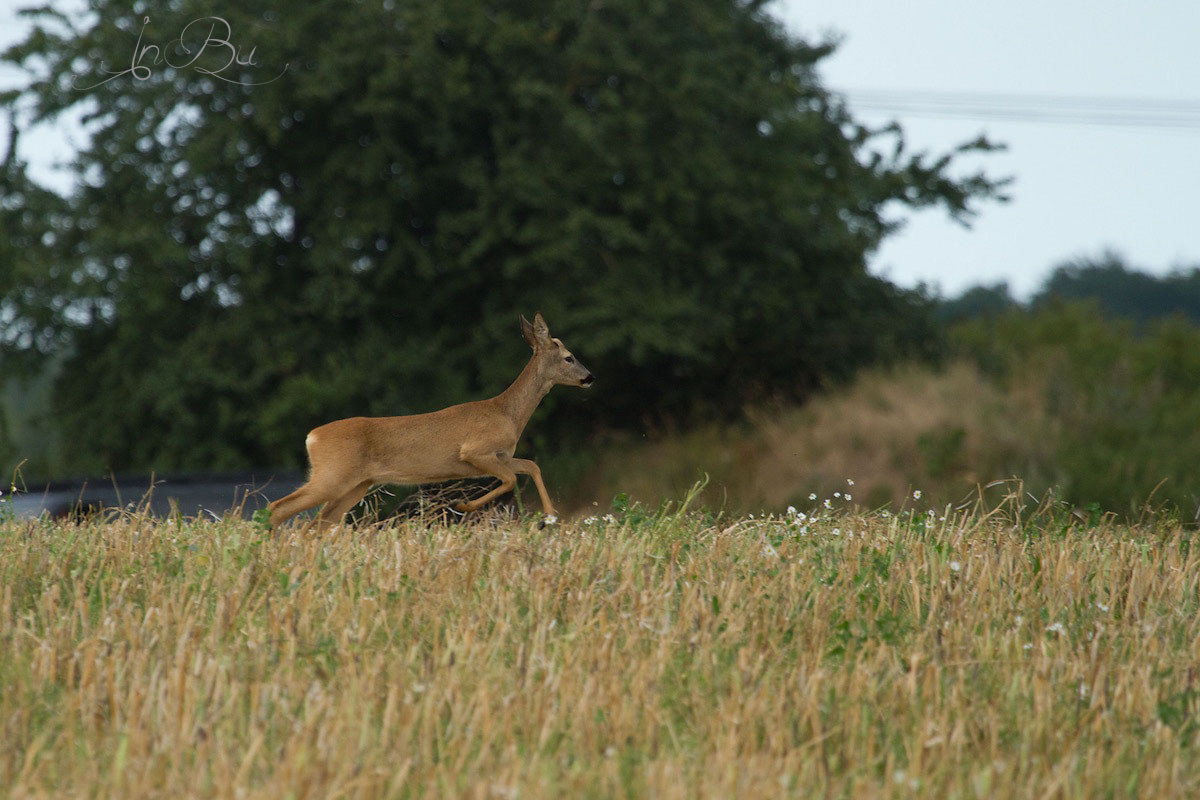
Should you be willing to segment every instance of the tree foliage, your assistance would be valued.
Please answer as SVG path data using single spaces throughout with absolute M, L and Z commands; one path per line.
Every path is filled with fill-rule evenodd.
M 86 19 L 74 21 L 41 10 L 34 34 L 5 55 L 34 76 L 27 90 L 4 99 L 32 103 L 39 120 L 85 108 L 90 141 L 77 158 L 78 189 L 66 198 L 36 195 L 18 164 L 3 173 L 1 256 L 10 265 L 0 284 L 8 353 L 65 355 L 55 408 L 77 470 L 206 468 L 297 463 L 307 427 L 343 415 L 411 413 L 499 391 L 525 360 L 516 315 L 538 310 L 599 377 L 587 404 L 552 393 L 544 435 L 734 411 L 763 394 L 797 396 L 868 361 L 919 349 L 934 338 L 926 302 L 866 273 L 865 257 L 895 225 L 883 214 L 888 204 L 939 205 L 963 220 L 1000 186 L 983 175 L 951 177 L 952 157 L 907 153 L 897 129 L 865 130 L 819 81 L 816 66 L 834 47 L 789 35 L 758 2 L 660 0 L 366 3 L 338 0 L 289 6 L 256 0 L 221 9 L 228 33 L 194 0 L 91 1 Z M 235 44 L 241 64 L 224 45 L 201 47 L 207 35 Z
M 1156 320 L 1136 336 L 1133 321 L 1103 313 L 1095 300 L 1058 304 L 1032 311 L 1015 311 L 962 323 L 951 332 L 954 346 L 1011 389 L 1012 395 L 1032 399 L 1052 422 L 1051 459 L 1036 471 L 1049 477 L 1048 484 L 1028 487 L 1035 493 L 1056 486 L 1066 499 L 1082 508 L 1091 505 L 1123 513 L 1142 511 L 1143 504 L 1165 505 L 1192 522 L 1200 510 L 1200 485 L 1193 466 L 1200 439 L 1200 328 L 1179 317 Z
M 1120 255 L 1114 252 L 1106 252 L 1097 258 L 1079 258 L 1058 266 L 1032 301 L 1033 308 L 1042 308 L 1066 301 L 1094 299 L 1105 313 L 1132 320 L 1141 325 L 1176 314 L 1182 315 L 1194 322 L 1200 322 L 1200 269 L 1177 270 L 1160 277 L 1135 269 Z
M 957 297 L 944 300 L 938 303 L 936 310 L 937 319 L 946 324 L 996 315 L 1017 309 L 1020 305 L 1011 295 L 1007 282 L 1002 281 L 990 286 L 978 285 L 969 288 Z
M 1200 324 L 1200 267 L 1178 267 L 1164 274 L 1153 274 L 1134 268 L 1119 252 L 1107 251 L 1096 257 L 1080 257 L 1057 265 L 1028 302 L 1022 303 L 1012 297 L 1007 282 L 970 287 L 957 297 L 939 300 L 935 307 L 935 316 L 940 321 L 948 324 L 998 315 L 1023 308 L 1035 310 L 1051 309 L 1079 301 L 1094 301 L 1096 308 L 1106 315 L 1133 321 L 1136 329 L 1144 329 L 1151 323 L 1177 315 Z

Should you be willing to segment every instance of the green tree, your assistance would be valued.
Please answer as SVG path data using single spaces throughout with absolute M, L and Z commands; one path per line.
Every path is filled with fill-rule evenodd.
M 1176 314 L 1185 316 L 1194 322 L 1200 322 L 1200 269 L 1178 270 L 1160 277 L 1133 268 L 1116 252 L 1106 252 L 1097 258 L 1080 258 L 1058 266 L 1032 301 L 1033 308 L 1043 308 L 1064 300 L 1094 299 L 1105 313 L 1132 320 L 1141 325 Z
M 958 297 L 940 302 L 936 310 L 936 316 L 940 322 L 950 324 L 986 316 L 993 316 L 1018 309 L 1019 305 L 1010 292 L 1007 282 L 1002 281 L 990 286 L 975 286 L 966 290 Z
M 919 348 L 935 337 L 926 300 L 866 274 L 865 257 L 894 226 L 881 212 L 890 203 L 941 206 L 964 221 L 1000 186 L 984 175 L 950 178 L 951 157 L 906 153 L 897 128 L 867 131 L 818 80 L 816 66 L 834 47 L 793 37 L 757 2 L 656 0 L 374 3 L 334 0 L 297 6 L 254 0 L 222 10 L 230 32 L 208 19 L 209 4 L 189 0 L 93 1 L 83 22 L 39 11 L 37 31 L 5 55 L 34 76 L 23 97 L 43 120 L 75 107 L 89 110 L 90 141 L 77 160 L 78 188 L 52 220 L 5 220 L 18 233 L 49 224 L 53 259 L 22 253 L 1 302 L 23 331 L 6 348 L 66 353 L 55 406 L 77 469 L 207 468 L 299 462 L 306 427 L 341 415 L 411 413 L 500 390 L 525 358 L 516 315 L 539 310 L 599 376 L 588 402 L 551 394 L 540 432 L 547 436 L 705 413 L 729 414 L 762 394 L 797 396 L 866 362 Z M 224 46 L 201 47 L 207 35 L 236 43 L 242 64 Z M 137 39 L 159 50 L 131 62 Z M 987 150 L 983 139 L 960 149 Z
M 1136 336 L 1133 321 L 1103 314 L 1095 300 L 1068 303 L 1060 300 L 1035 311 L 1015 311 L 958 324 L 951 335 L 960 353 L 976 361 L 1016 396 L 1036 399 L 1053 425 L 1054 458 L 1036 470 L 1050 477 L 1046 484 L 1027 486 L 1035 495 L 1055 485 L 1066 499 L 1083 508 L 1095 502 L 1106 510 L 1138 514 L 1146 502 L 1170 507 L 1186 519 L 1194 519 L 1200 505 L 1200 483 L 1193 468 L 1200 441 L 1200 328 L 1178 317 L 1152 323 Z

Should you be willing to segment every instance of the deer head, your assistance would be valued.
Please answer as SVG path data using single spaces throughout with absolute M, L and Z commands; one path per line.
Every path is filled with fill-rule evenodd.
M 561 340 L 551 337 L 548 327 L 539 311 L 531 324 L 523 315 L 520 319 L 523 337 L 534 351 L 534 358 L 540 375 L 554 384 L 587 388 L 594 382 L 594 376 L 563 344 Z

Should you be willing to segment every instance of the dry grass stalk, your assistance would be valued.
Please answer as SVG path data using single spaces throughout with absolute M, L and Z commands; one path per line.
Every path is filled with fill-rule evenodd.
M 939 370 L 913 366 L 863 374 L 850 385 L 813 398 L 803 406 L 751 409 L 747 425 L 712 424 L 650 442 L 632 440 L 618 443 L 604 453 L 576 490 L 576 505 L 621 491 L 644 502 L 656 503 L 662 497 L 678 496 L 704 473 L 712 477 L 704 498 L 711 504 L 742 512 L 799 505 L 813 489 L 826 495 L 846 487 L 846 478 L 855 480 L 854 498 L 866 508 L 899 507 L 915 487 L 934 497 L 957 500 L 978 484 L 1019 474 L 1037 484 L 1052 485 L 1060 476 L 1052 474 L 1054 423 L 1046 414 L 1034 387 L 1020 385 L 1001 390 L 970 364 L 958 362 Z
M 333 797 L 994 797 L 1195 796 L 1200 787 L 1196 713 L 1200 695 L 1200 565 L 1188 531 L 1170 524 L 1083 527 L 1051 507 L 1033 515 L 1009 507 L 994 513 L 882 515 L 820 509 L 804 518 L 718 520 L 692 514 L 629 515 L 544 529 L 519 519 L 469 527 L 414 520 L 307 538 L 294 534 L 270 539 L 248 522 L 158 522 L 139 516 L 76 525 L 0 523 L 0 778 L 12 796 Z

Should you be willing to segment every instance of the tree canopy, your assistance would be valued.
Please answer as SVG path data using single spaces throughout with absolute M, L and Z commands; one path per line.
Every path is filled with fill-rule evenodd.
M 1043 308 L 1064 301 L 1094 299 L 1105 313 L 1132 320 L 1143 326 L 1152 321 L 1179 314 L 1193 322 L 1200 322 L 1200 268 L 1178 269 L 1160 277 L 1131 267 L 1123 257 L 1114 252 L 1106 252 L 1095 258 L 1078 258 L 1059 265 L 1045 282 L 1030 304 L 1035 308 Z
M 1135 268 L 1119 253 L 1108 251 L 1094 257 L 1079 257 L 1057 264 L 1026 304 L 1012 297 L 1006 281 L 989 286 L 978 285 L 969 288 L 956 297 L 939 300 L 935 316 L 945 324 L 999 315 L 1025 308 L 1036 311 L 1056 308 L 1079 301 L 1092 301 L 1095 308 L 1106 316 L 1126 319 L 1135 322 L 1135 330 L 1144 330 L 1152 323 L 1175 315 L 1200 324 L 1200 267 L 1177 267 L 1167 272 L 1151 273 Z
M 34 33 L 4 56 L 31 73 L 29 87 L 1 98 L 10 108 L 25 102 L 40 120 L 82 107 L 90 137 L 74 165 L 79 185 L 65 198 L 39 189 L 11 153 L 0 176 L 0 308 L 6 364 L 61 357 L 53 412 L 71 446 L 71 470 L 216 468 L 300 462 L 305 429 L 341 415 L 414 413 L 501 390 L 526 359 L 516 317 L 537 311 L 598 376 L 587 402 L 550 395 L 544 437 L 736 410 L 763 395 L 798 397 L 866 362 L 921 349 L 933 337 L 927 301 L 866 273 L 865 257 L 892 229 L 889 205 L 939 206 L 964 221 L 1002 185 L 982 174 L 955 175 L 954 154 L 909 153 L 897 127 L 869 131 L 820 80 L 817 67 L 835 44 L 806 41 L 786 31 L 761 2 L 650 0 L 376 3 L 334 0 L 296 5 L 250 0 L 212 14 L 207 4 L 190 0 L 93 1 L 79 21 L 40 9 Z M 982 138 L 959 149 L 990 149 Z

